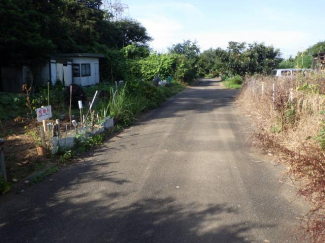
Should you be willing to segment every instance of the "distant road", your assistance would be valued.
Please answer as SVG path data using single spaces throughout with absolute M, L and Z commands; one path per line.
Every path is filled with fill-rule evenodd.
M 64 169 L 45 181 L 28 189 L 23 194 L 0 197 L 0 238 L 2 243 L 21 242 L 40 242 L 45 243 L 58 242 L 77 243 L 120 242 L 141 243 L 148 242 L 185 243 L 280 242 L 296 242 L 291 237 L 299 221 L 295 218 L 301 215 L 305 209 L 297 202 L 291 202 L 294 188 L 286 184 L 280 186 L 279 182 L 283 168 L 270 162 L 273 157 L 264 157 L 254 153 L 247 141 L 248 121 L 233 104 L 237 91 L 224 89 L 216 79 L 202 79 L 196 86 L 189 88 L 167 101 L 162 107 L 145 114 L 138 123 L 107 142 L 95 152 L 77 163 Z

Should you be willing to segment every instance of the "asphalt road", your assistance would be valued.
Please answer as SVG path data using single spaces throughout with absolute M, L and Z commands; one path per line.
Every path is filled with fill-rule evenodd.
M 96 242 L 176 242 L 199 242 L 296 242 L 292 237 L 299 221 L 297 219 L 305 210 L 301 203 L 296 201 L 292 202 L 294 196 L 293 187 L 285 183 L 279 183 L 282 177 L 283 167 L 273 165 L 272 157 L 262 156 L 253 151 L 248 140 L 251 124 L 233 103 L 237 91 L 224 89 L 218 81 L 205 79 L 201 81 L 194 87 L 189 88 L 169 100 L 160 108 L 146 114 L 135 125 L 108 141 L 92 154 L 71 166 L 65 168 L 45 181 L 26 190 L 18 195 L 9 195 L 0 197 L 0 241 L 4 243 L 21 242 L 67 242 L 71 243 Z

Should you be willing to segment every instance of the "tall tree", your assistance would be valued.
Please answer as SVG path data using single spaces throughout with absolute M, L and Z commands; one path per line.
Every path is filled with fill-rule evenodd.
M 0 66 L 17 65 L 28 64 L 37 62 L 41 60 L 54 50 L 55 46 L 52 41 L 44 35 L 44 26 L 48 19 L 46 15 L 41 12 L 36 10 L 31 0 L 9 0 L 0 2 L 0 54 Z
M 114 23 L 118 31 L 118 37 L 117 44 L 118 48 L 122 48 L 132 44 L 134 44 L 138 46 L 147 46 L 147 42 L 151 41 L 152 39 L 147 33 L 146 29 L 140 23 L 135 20 L 131 20 L 126 19 L 114 22 Z

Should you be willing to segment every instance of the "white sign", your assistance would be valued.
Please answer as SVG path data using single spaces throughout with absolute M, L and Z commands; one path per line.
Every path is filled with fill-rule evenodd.
M 37 121 L 39 121 L 39 122 L 50 118 L 52 117 L 52 113 L 51 106 L 47 106 L 40 108 L 36 109 L 37 117 Z

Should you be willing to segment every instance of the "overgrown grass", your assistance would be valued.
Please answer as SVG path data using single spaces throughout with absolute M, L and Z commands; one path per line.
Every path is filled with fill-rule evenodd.
M 298 193 L 306 198 L 311 203 L 312 207 L 303 224 L 304 232 L 303 236 L 305 240 L 312 242 L 325 242 L 325 195 L 324 191 L 325 185 L 325 116 L 325 75 L 311 75 L 309 76 L 300 76 L 277 79 L 269 77 L 252 77 L 247 79 L 238 99 L 238 104 L 248 113 L 252 116 L 252 120 L 255 124 L 257 136 L 262 144 L 279 152 L 279 160 L 286 164 L 289 169 L 286 175 L 291 179 L 300 181 L 300 186 Z
M 109 116 L 114 118 L 115 127 L 115 131 L 120 130 L 134 122 L 139 113 L 158 107 L 169 97 L 174 95 L 185 88 L 185 85 L 178 83 L 172 83 L 167 87 L 154 87 L 150 82 L 136 81 L 131 82 L 126 82 L 124 86 L 119 86 L 104 84 L 84 88 L 87 95 L 92 98 L 97 89 L 99 93 L 92 110 L 95 114 L 93 120 L 88 116 L 87 121 L 94 121 L 95 125 L 99 122 L 103 121 L 102 118 Z M 103 143 L 104 137 L 100 135 L 93 136 L 87 139 L 78 140 L 76 148 L 66 151 L 59 151 L 58 156 L 51 157 L 49 154 L 45 164 L 44 159 L 36 155 L 36 145 L 40 143 L 39 128 L 35 126 L 36 119 L 26 119 L 23 123 L 19 123 L 20 127 L 19 134 L 28 138 L 24 144 L 28 149 L 23 150 L 20 156 L 28 153 L 29 159 L 22 163 L 15 153 L 5 153 L 7 165 L 7 172 L 10 179 L 21 179 L 30 174 L 43 168 L 49 164 L 53 164 L 58 163 L 58 165 L 67 164 L 75 158 L 81 153 L 89 151 L 95 146 Z M 3 101 L 2 112 L 3 120 L 15 118 L 17 116 L 27 116 L 30 108 L 26 106 L 26 95 L 13 94 L 9 94 L 5 96 L 0 96 L 0 102 Z M 50 95 L 50 103 L 53 108 L 53 119 L 58 118 L 58 114 L 68 114 L 68 107 L 64 106 L 63 98 L 64 86 L 57 85 L 51 88 Z M 46 92 L 40 88 L 39 93 L 35 94 L 31 99 L 31 104 L 38 107 L 47 103 L 47 99 Z M 0 118 L 0 137 L 7 137 L 10 141 L 9 135 L 13 132 L 5 126 L 17 123 L 9 122 L 1 122 Z M 4 183 L 0 183 L 1 191 L 8 191 L 8 184 Z M 43 180 L 47 176 L 50 171 L 48 171 L 39 178 L 35 178 L 35 182 Z M 76 115 L 78 122 L 79 110 L 76 109 L 71 112 Z M 35 150 L 33 153 L 29 148 L 35 146 Z M 12 107 L 17 107 L 14 111 L 18 113 L 12 113 Z M 87 108 L 85 104 L 84 115 Z M 37 101 L 32 101 L 37 96 Z M 56 93 L 57 97 L 52 98 Z M 104 91 L 101 96 L 100 91 Z M 61 122 L 65 124 L 67 120 Z M 46 139 L 50 136 L 46 135 Z
M 224 85 L 228 88 L 233 89 L 240 89 L 242 86 L 243 80 L 241 76 L 237 75 L 236 76 L 225 78 L 227 79 L 223 80 Z

